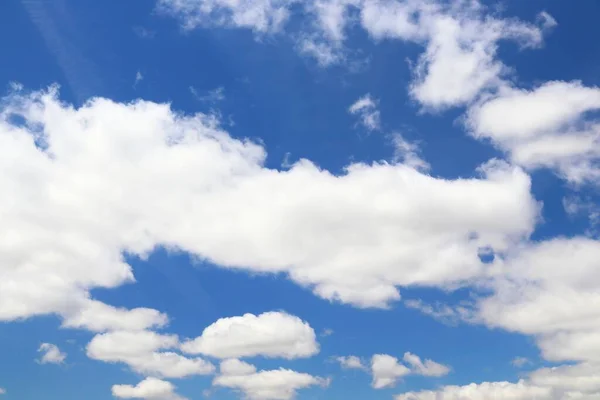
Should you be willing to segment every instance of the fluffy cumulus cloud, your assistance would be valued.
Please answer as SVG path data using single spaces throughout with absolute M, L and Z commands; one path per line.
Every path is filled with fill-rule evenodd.
M 309 357 L 319 352 L 319 346 L 316 340 L 316 334 L 309 324 L 297 317 L 281 312 L 269 312 L 258 315 L 248 314 L 241 316 L 220 319 L 205 329 L 201 336 L 182 344 L 181 349 L 187 353 L 202 354 L 219 358 L 234 358 L 260 356 L 269 357 L 279 357 L 289 359 L 304 357 Z
M 478 384 L 473 383 L 465 386 L 447 386 L 435 391 L 410 392 L 396 396 L 396 400 L 435 400 L 439 399 L 450 400 L 484 399 L 539 400 L 573 400 L 577 399 L 588 400 L 598 399 L 598 394 L 600 390 L 600 375 L 597 374 L 599 364 L 588 364 L 584 364 L 545 368 L 534 371 L 525 378 L 515 383 L 507 382 L 485 382 Z
M 178 395 L 175 387 L 172 383 L 155 378 L 149 377 L 140 382 L 136 386 L 128 385 L 112 385 L 112 395 L 117 398 L 126 399 L 162 400 L 186 400 L 185 398 Z
M 54 89 L 46 92 L 12 94 L 4 99 L 0 118 L 0 183 L 13 194 L 0 200 L 0 215 L 4 224 L 0 237 L 0 320 L 12 320 L 56 312 L 75 325 L 89 325 L 96 331 L 118 326 L 106 315 L 101 322 L 88 322 L 84 309 L 99 306 L 90 302 L 90 288 L 113 288 L 135 280 L 130 266 L 124 261 L 123 252 L 144 256 L 159 245 L 181 249 L 224 267 L 267 273 L 286 273 L 294 282 L 311 288 L 318 296 L 363 307 L 385 307 L 400 297 L 397 286 L 455 287 L 482 274 L 486 267 L 478 257 L 483 249 L 504 250 L 533 231 L 539 207 L 530 194 L 530 177 L 518 168 L 494 161 L 481 167 L 479 178 L 452 180 L 434 178 L 403 164 L 352 164 L 338 177 L 303 159 L 284 172 L 263 167 L 266 149 L 250 141 L 234 139 L 217 127 L 214 118 L 201 114 L 185 116 L 174 113 L 167 105 L 141 101 L 125 105 L 97 97 L 78 109 L 60 102 Z M 138 327 L 161 326 L 166 318 L 152 311 L 136 310 Z
M 597 271 L 600 267 L 600 242 L 586 237 L 551 239 L 536 243 L 527 243 L 513 249 L 507 255 L 497 258 L 490 266 L 489 275 L 484 287 L 489 294 L 478 298 L 469 313 L 469 322 L 478 322 L 488 326 L 533 336 L 544 359 L 556 362 L 577 362 L 553 368 L 544 368 L 531 372 L 528 378 L 516 383 L 490 382 L 459 387 L 450 385 L 439 391 L 405 395 L 399 399 L 429 399 L 436 395 L 451 399 L 474 398 L 485 398 L 495 392 L 500 398 L 530 399 L 534 394 L 540 399 L 558 400 L 576 398 L 588 399 L 596 398 L 600 390 L 600 375 L 598 367 L 600 363 L 600 313 L 595 305 L 599 303 Z M 519 360 L 516 365 L 523 365 L 524 360 Z
M 96 335 L 87 346 L 87 356 L 93 359 L 111 363 L 124 363 L 138 373 L 158 377 L 179 378 L 196 375 L 205 375 L 213 373 L 215 368 L 212 364 L 200 358 L 187 358 L 173 351 L 165 351 L 175 349 L 179 346 L 179 341 L 176 335 L 164 335 L 149 331 L 130 332 L 126 331 L 114 331 Z
M 298 390 L 307 388 L 313 386 L 329 386 L 329 380 L 304 373 L 297 372 L 289 369 L 267 370 L 258 371 L 253 365 L 234 359 L 230 359 L 222 362 L 220 368 L 220 374 L 213 381 L 214 386 L 230 388 L 240 392 L 247 398 L 251 400 L 288 400 L 294 398 Z
M 56 345 L 49 343 L 42 343 L 38 349 L 38 352 L 43 353 L 38 361 L 41 364 L 60 364 L 64 363 L 65 359 L 67 358 L 67 354 L 61 351 Z
M 406 366 L 400 363 L 396 357 L 384 354 L 377 354 L 372 357 L 371 364 L 371 368 L 373 377 L 372 384 L 372 388 L 379 389 L 394 386 L 397 380 L 410 373 L 410 369 Z
M 597 181 L 600 177 L 598 166 L 600 158 L 600 125 L 596 119 L 588 117 L 589 113 L 600 109 L 600 89 L 593 87 L 587 87 L 578 82 L 569 82 L 556 81 L 545 83 L 531 91 L 506 87 L 495 96 L 472 107 L 468 113 L 467 124 L 475 137 L 488 139 L 507 152 L 513 162 L 529 168 L 552 168 L 571 182 L 578 183 L 589 181 Z

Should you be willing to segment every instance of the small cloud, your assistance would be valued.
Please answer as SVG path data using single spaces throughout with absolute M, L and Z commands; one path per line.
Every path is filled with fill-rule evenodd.
M 6 394 L 6 390 L 4 388 L 0 388 L 0 395 Z
M 368 368 L 362 361 L 359 357 L 351 355 L 352 356 L 341 356 L 335 357 L 335 361 L 337 361 L 343 369 L 351 369 L 368 370 Z
M 380 130 L 380 113 L 377 107 L 377 102 L 373 100 L 370 94 L 366 94 L 360 98 L 354 103 L 349 107 L 348 112 L 353 115 L 359 115 L 361 124 L 370 131 L 376 130 Z
M 134 84 L 134 88 L 136 87 L 138 83 L 144 79 L 144 77 L 140 71 L 138 70 L 136 73 Z
M 558 25 L 558 24 L 555 18 L 547 12 L 546 11 L 542 11 L 538 14 L 537 19 L 541 25 L 543 29 L 550 29 Z
M 156 32 L 145 28 L 140 26 L 137 26 L 133 27 L 134 34 L 140 38 L 145 39 L 151 39 L 155 37 Z
M 515 357 L 511 362 L 512 365 L 518 368 L 521 368 L 532 363 L 528 358 L 524 357 Z
M 420 158 L 419 153 L 419 148 L 415 143 L 411 143 L 405 140 L 402 135 L 398 133 L 391 134 L 392 143 L 394 147 L 394 162 L 400 162 L 419 171 L 428 171 L 430 167 L 429 163 Z
M 327 67 L 339 63 L 343 58 L 339 50 L 329 43 L 316 41 L 308 38 L 305 38 L 298 43 L 298 50 L 300 53 L 314 58 L 321 67 Z
M 36 361 L 40 364 L 63 364 L 68 354 L 62 352 L 56 345 L 48 343 L 42 343 L 39 348 L 37 352 L 43 353 L 42 357 Z
M 290 152 L 286 152 L 283 159 L 281 164 L 281 168 L 288 169 L 292 167 L 293 166 L 293 162 L 290 161 L 291 154 Z
M 330 336 L 335 332 L 331 329 L 327 328 L 326 330 L 325 328 L 321 334 L 322 337 L 326 337 Z
M 218 87 L 215 89 L 208 91 L 208 94 L 202 95 L 192 86 L 190 86 L 189 89 L 192 95 L 199 101 L 213 104 L 224 100 L 225 98 L 224 91 L 224 87 Z

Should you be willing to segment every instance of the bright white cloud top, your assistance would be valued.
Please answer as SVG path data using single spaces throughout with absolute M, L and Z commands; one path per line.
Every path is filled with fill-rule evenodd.
M 258 315 L 246 314 L 240 317 L 222 318 L 206 328 L 200 336 L 182 344 L 181 348 L 185 353 L 201 354 L 218 358 L 237 358 L 259 356 L 290 359 L 314 356 L 319 351 L 319 347 L 314 330 L 299 318 L 282 312 L 270 312 Z
M 112 393 L 115 398 L 128 399 L 161 400 L 186 400 L 185 398 L 176 394 L 176 388 L 172 383 L 155 378 L 150 378 L 145 379 L 134 386 L 130 385 L 114 385 L 112 388 Z

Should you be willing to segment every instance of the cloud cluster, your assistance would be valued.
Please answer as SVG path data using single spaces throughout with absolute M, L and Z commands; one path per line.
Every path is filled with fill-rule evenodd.
M 600 88 L 588 87 L 579 82 L 550 81 L 530 90 L 506 87 L 496 95 L 473 106 L 468 112 L 467 125 L 475 137 L 490 140 L 507 153 L 513 163 L 532 169 L 537 168 L 549 168 L 556 171 L 567 180 L 573 183 L 597 182 L 600 177 L 598 166 L 600 159 L 600 124 L 596 118 L 588 117 L 589 113 L 600 109 Z
M 343 175 L 335 176 L 302 159 L 285 172 L 264 168 L 265 149 L 255 143 L 234 139 L 216 127 L 214 120 L 207 115 L 181 116 L 170 110 L 168 106 L 144 101 L 124 105 L 97 97 L 78 109 L 60 102 L 55 91 L 9 95 L 0 114 L 0 147 L 1 183 L 14 195 L 0 199 L 0 212 L 4 227 L 0 239 L 3 260 L 0 284 L 0 320 L 11 320 L 54 312 L 67 318 L 67 324 L 82 324 L 86 307 L 103 307 L 89 301 L 90 288 L 112 288 L 135 280 L 130 266 L 123 261 L 123 251 L 143 256 L 159 245 L 181 249 L 221 266 L 265 273 L 285 273 L 300 285 L 311 287 L 318 296 L 363 307 L 384 307 L 399 297 L 398 286 L 422 285 L 447 288 L 481 275 L 484 265 L 478 256 L 483 249 L 502 251 L 531 232 L 540 209 L 530 194 L 530 179 L 522 170 L 497 161 L 482 166 L 480 178 L 449 180 L 434 178 L 403 164 L 350 164 Z M 166 320 L 157 312 L 139 309 L 134 313 L 142 326 L 160 326 Z
M 404 364 L 399 362 L 398 358 L 385 354 L 376 354 L 371 358 L 372 387 L 376 389 L 380 389 L 394 386 L 398 380 L 407 375 L 412 374 L 433 377 L 438 377 L 446 375 L 450 372 L 450 368 L 446 365 L 440 364 L 429 359 L 422 361 L 420 357 L 408 352 L 403 355 Z
M 598 375 L 598 364 L 579 364 L 540 369 L 533 372 L 526 378 L 515 383 L 505 382 L 485 382 L 478 384 L 473 383 L 465 386 L 446 386 L 438 390 L 432 391 L 409 392 L 396 396 L 395 400 L 434 400 L 439 399 L 450 400 L 483 399 L 503 399 L 526 400 L 532 399 L 543 400 L 590 400 L 597 399 L 600 388 L 600 375 Z
M 199 354 L 223 359 L 259 356 L 290 359 L 314 356 L 319 350 L 319 346 L 316 340 L 316 334 L 309 324 L 297 317 L 281 312 L 269 312 L 258 315 L 248 314 L 238 317 L 222 318 L 206 328 L 201 336 L 183 343 L 181 347 L 185 353 Z
M 160 380 L 160 379 L 149 377 L 140 382 L 136 386 L 128 385 L 113 385 L 112 390 L 112 395 L 117 398 L 126 399 L 162 400 L 187 400 L 175 393 L 175 387 L 172 383 Z
M 344 62 L 347 58 L 346 29 L 359 27 L 375 40 L 390 39 L 412 42 L 423 46 L 424 50 L 414 65 L 414 80 L 409 89 L 414 99 L 429 108 L 438 109 L 469 103 L 484 89 L 496 89 L 502 82 L 503 76 L 507 74 L 508 68 L 496 58 L 498 43 L 503 40 L 513 40 L 523 47 L 535 47 L 541 45 L 544 31 L 555 26 L 556 22 L 547 12 L 540 13 L 537 25 L 512 19 L 493 17 L 479 1 L 460 1 L 454 2 L 409 0 L 403 1 L 368 0 L 313 0 L 301 2 L 296 0 L 263 0 L 255 2 L 250 7 L 243 2 L 233 2 L 221 0 L 158 0 L 159 8 L 179 18 L 185 28 L 214 25 L 237 28 L 250 29 L 260 34 L 282 32 L 288 19 L 295 14 L 300 18 L 308 19 L 300 32 L 293 31 L 287 32 L 298 41 L 297 46 L 301 53 L 312 56 L 323 66 Z
M 377 102 L 372 98 L 370 94 L 366 94 L 360 98 L 354 103 L 350 106 L 348 110 L 350 114 L 357 115 L 360 119 L 360 123 L 369 131 L 376 130 L 380 128 L 380 113 L 377 107 Z
M 398 380 L 407 375 L 411 374 L 432 377 L 438 377 L 446 375 L 450 372 L 450 368 L 446 365 L 440 364 L 429 359 L 422 361 L 420 357 L 407 351 L 403 357 L 404 364 L 400 362 L 397 358 L 386 354 L 376 354 L 372 356 L 370 366 L 365 365 L 362 359 L 354 355 L 346 356 L 340 356 L 335 358 L 342 368 L 363 370 L 372 374 L 372 387 L 376 389 L 380 389 L 394 386 Z
M 159 377 L 180 378 L 196 375 L 205 375 L 212 374 L 215 369 L 211 363 L 199 358 L 187 358 L 173 351 L 164 350 L 175 349 L 179 346 L 178 336 L 162 334 L 150 331 L 113 331 L 96 335 L 87 346 L 87 355 L 92 359 L 113 363 L 124 363 L 137 372 L 146 375 Z
M 295 397 L 297 390 L 307 388 L 313 386 L 321 386 L 325 387 L 329 385 L 329 380 L 304 373 L 301 373 L 287 369 L 267 370 L 257 371 L 256 367 L 245 362 L 235 359 L 229 359 L 223 361 L 220 366 L 220 374 L 213 381 L 213 385 L 235 389 L 240 392 L 247 398 L 251 400 L 289 400 Z
M 37 361 L 41 364 L 63 364 L 66 358 L 67 358 L 67 354 L 61 351 L 56 345 L 49 343 L 42 343 L 38 349 L 38 352 L 42 353 L 41 358 Z

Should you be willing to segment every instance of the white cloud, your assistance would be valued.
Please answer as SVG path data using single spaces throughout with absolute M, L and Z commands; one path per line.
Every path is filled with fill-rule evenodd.
M 138 308 L 129 310 L 110 306 L 95 300 L 88 300 L 82 307 L 76 308 L 73 312 L 65 313 L 65 318 L 63 322 L 63 327 L 72 328 L 82 328 L 96 332 L 101 332 L 115 330 L 135 331 L 167 326 L 168 322 L 168 316 L 156 310 L 147 308 Z
M 424 314 L 429 316 L 443 323 L 450 325 L 454 325 L 460 322 L 473 322 L 475 318 L 474 311 L 471 305 L 466 304 L 455 306 L 451 306 L 441 303 L 437 303 L 433 305 L 424 302 L 418 299 L 408 299 L 404 301 L 404 305 L 408 308 L 417 310 Z
M 117 398 L 130 399 L 159 400 L 186 400 L 185 398 L 176 394 L 175 387 L 172 383 L 155 378 L 149 377 L 140 382 L 136 386 L 128 385 L 113 385 L 112 390 L 112 395 Z
M 538 25 L 522 22 L 512 18 L 502 19 L 492 15 L 478 0 L 453 2 L 409 0 L 405 1 L 363 0 L 263 0 L 252 2 L 250 6 L 243 2 L 223 0 L 158 0 L 159 8 L 180 18 L 184 26 L 189 29 L 199 26 L 219 26 L 248 28 L 262 35 L 266 33 L 281 32 L 293 11 L 304 20 L 299 31 L 290 29 L 288 33 L 296 41 L 299 52 L 315 58 L 320 65 L 326 66 L 347 61 L 345 45 L 346 31 L 349 26 L 361 26 L 374 40 L 391 39 L 413 42 L 423 46 L 425 50 L 418 60 L 414 70 L 415 78 L 410 87 L 412 97 L 428 108 L 438 109 L 470 103 L 486 89 L 494 90 L 501 85 L 508 70 L 496 57 L 498 42 L 502 40 L 513 40 L 523 47 L 541 46 L 543 33 L 557 23 L 548 12 L 541 12 L 538 16 Z
M 213 379 L 213 385 L 230 388 L 240 391 L 247 398 L 251 400 L 289 400 L 294 398 L 298 390 L 318 385 L 323 386 L 329 386 L 329 380 L 307 374 L 285 369 L 259 371 L 257 372 L 255 367 L 247 363 L 237 360 L 226 360 L 221 363 L 221 374 Z
M 398 287 L 414 285 L 453 288 L 482 274 L 486 268 L 479 258 L 480 249 L 503 251 L 532 232 L 540 208 L 531 196 L 529 176 L 519 169 L 494 161 L 480 168 L 481 178 L 446 180 L 432 177 L 403 164 L 352 164 L 338 177 L 306 160 L 297 161 L 287 172 L 264 168 L 265 148 L 248 141 L 234 139 L 216 127 L 214 118 L 202 114 L 183 116 L 170 111 L 169 106 L 146 102 L 120 104 L 99 97 L 77 109 L 58 101 L 55 91 L 30 94 L 13 93 L 4 100 L 0 120 L 0 184 L 13 195 L 0 199 L 0 216 L 4 224 L 0 239 L 0 320 L 8 321 L 44 314 L 58 314 L 69 319 L 77 307 L 88 307 L 91 288 L 113 288 L 135 280 L 130 266 L 125 263 L 122 252 L 144 256 L 160 245 L 176 248 L 225 267 L 264 273 L 286 273 L 294 282 L 312 289 L 317 296 L 363 307 L 385 307 L 400 297 Z M 161 317 L 154 315 L 140 325 L 161 325 Z
M 201 336 L 182 344 L 181 349 L 187 353 L 202 354 L 219 358 L 234 358 L 260 356 L 269 357 L 280 357 L 288 359 L 311 356 L 318 353 L 319 349 L 314 330 L 308 324 L 297 317 L 281 312 L 269 312 L 258 315 L 248 314 L 241 316 L 220 319 L 211 325 L 205 328 Z
M 394 386 L 398 380 L 405 376 L 410 374 L 433 377 L 439 377 L 447 374 L 451 371 L 449 367 L 429 359 L 422 361 L 420 357 L 407 351 L 403 356 L 403 360 L 407 365 L 400 363 L 397 358 L 386 354 L 374 354 L 371 360 L 372 387 L 376 389 L 380 389 Z
M 450 372 L 450 368 L 445 365 L 437 363 L 432 360 L 428 359 L 422 361 L 419 356 L 408 352 L 406 352 L 403 357 L 404 362 L 410 366 L 411 372 L 418 375 L 434 377 L 438 377 L 446 375 Z
M 251 2 L 224 0 L 158 0 L 158 8 L 163 12 L 171 14 L 180 19 L 186 29 L 192 29 L 199 26 L 218 26 L 250 29 L 258 33 L 266 33 L 279 31 L 288 18 L 290 12 L 289 7 L 298 0 L 255 0 Z
M 528 358 L 518 356 L 520 357 L 515 357 L 511 362 L 512 365 L 518 368 L 520 368 L 532 363 Z
M 590 400 L 597 399 L 600 388 L 600 376 L 597 363 L 573 365 L 539 369 L 531 373 L 525 378 L 516 383 L 504 382 L 484 382 L 479 384 L 473 383 L 463 386 L 446 386 L 434 391 L 409 392 L 396 396 L 396 400 L 434 400 L 438 399 L 451 400 L 483 399 L 540 400 Z
M 394 147 L 394 158 L 396 162 L 400 162 L 417 170 L 424 171 L 429 171 L 430 165 L 419 156 L 419 148 L 415 143 L 411 143 L 404 139 L 402 135 L 398 133 L 391 134 L 392 143 Z
M 361 25 L 374 39 L 391 38 L 420 43 L 425 47 L 424 53 L 420 56 L 414 69 L 415 79 L 410 86 L 410 93 L 418 102 L 429 108 L 437 109 L 469 103 L 488 88 L 493 89 L 502 84 L 502 77 L 506 71 L 506 67 L 496 59 L 497 44 L 500 40 L 507 39 L 515 40 L 524 46 L 538 46 L 542 40 L 542 33 L 538 27 L 512 19 L 498 19 L 487 15 L 485 8 L 478 1 L 456 2 L 446 6 L 443 2 L 424 1 L 388 2 L 373 0 L 364 2 L 361 12 Z
M 363 126 L 370 131 L 376 130 L 380 129 L 380 113 L 377 107 L 377 102 L 372 98 L 370 94 L 366 94 L 360 98 L 354 103 L 349 107 L 348 111 L 354 115 L 358 115 Z
M 224 87 L 221 86 L 209 91 L 204 95 L 199 94 L 197 90 L 192 86 L 190 86 L 189 89 L 193 96 L 198 100 L 202 102 L 211 103 L 213 104 L 225 100 Z
M 41 357 L 38 361 L 41 364 L 63 364 L 67 356 L 67 354 L 61 351 L 56 345 L 48 343 L 42 343 L 38 349 L 38 352 L 43 353 Z
M 339 362 L 342 368 L 347 369 L 359 369 L 364 370 L 368 369 L 368 367 L 364 365 L 362 361 L 359 357 L 351 355 L 352 356 L 340 356 L 335 358 L 337 362 Z
M 553 28 L 558 25 L 558 23 L 554 17 L 547 12 L 545 11 L 541 11 L 538 15 L 538 19 L 541 23 L 542 27 L 546 29 L 550 29 Z
M 140 82 L 144 79 L 144 77 L 140 71 L 138 70 L 136 73 L 134 84 L 134 88 Z
M 435 400 L 439 399 L 450 400 L 484 399 L 529 400 L 533 399 L 540 400 L 549 400 L 553 399 L 551 389 L 528 385 L 528 384 L 521 381 L 517 383 L 501 382 L 486 382 L 479 384 L 474 383 L 463 386 L 446 386 L 439 390 L 435 391 L 410 392 L 396 396 L 394 400 Z
M 175 349 L 180 345 L 176 335 L 162 335 L 154 332 L 146 331 L 129 332 L 125 331 L 115 331 L 96 335 L 87 346 L 87 356 L 93 359 L 113 363 L 125 363 L 136 372 L 147 375 L 162 377 L 177 378 L 195 375 L 206 375 L 214 372 L 214 365 L 200 358 L 188 358 L 171 351 L 159 351 L 162 350 Z
M 237 376 L 244 375 L 249 375 L 254 373 L 257 371 L 255 366 L 243 361 L 236 359 L 228 359 L 221 362 L 219 367 L 221 374 L 226 375 L 233 375 Z
M 6 390 L 4 388 L 0 388 L 0 395 L 6 394 Z
M 513 162 L 528 168 L 552 168 L 571 182 L 578 183 L 597 180 L 600 176 L 600 170 L 595 166 L 600 158 L 600 125 L 597 121 L 586 118 L 588 112 L 600 109 L 600 89 L 584 86 L 578 82 L 567 82 L 555 81 L 546 83 L 530 91 L 511 88 L 505 88 L 496 96 L 472 107 L 468 112 L 467 124 L 475 137 L 491 139 L 493 143 L 507 152 Z
M 410 373 L 410 369 L 406 366 L 398 362 L 398 358 L 384 354 L 377 354 L 372 357 L 371 364 L 371 369 L 373 377 L 372 383 L 372 387 L 376 389 L 380 389 L 393 386 L 396 384 L 397 380 Z

